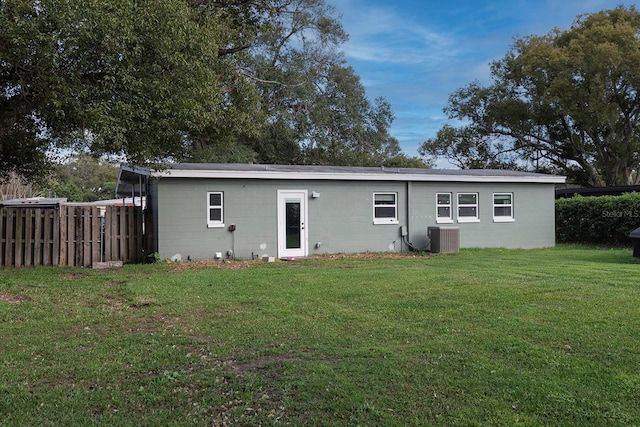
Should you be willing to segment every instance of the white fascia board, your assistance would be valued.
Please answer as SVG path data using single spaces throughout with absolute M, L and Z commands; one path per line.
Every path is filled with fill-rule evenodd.
M 191 170 L 169 169 L 154 173 L 154 177 L 185 178 L 228 179 L 258 179 L 281 180 L 299 180 L 374 181 L 453 182 L 502 183 L 545 183 L 550 184 L 565 183 L 566 177 L 553 175 L 519 176 L 491 176 L 469 175 L 428 174 L 354 173 L 299 172 L 281 171 L 243 171 L 221 170 Z

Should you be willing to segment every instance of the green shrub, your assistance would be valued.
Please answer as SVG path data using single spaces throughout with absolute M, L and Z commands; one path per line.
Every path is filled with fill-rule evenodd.
M 617 245 L 627 245 L 631 242 L 628 236 L 631 231 L 640 226 L 640 193 L 627 193 L 620 196 L 610 196 L 588 197 L 576 196 L 572 198 L 560 199 L 556 201 L 556 238 L 559 243 L 579 243 Z

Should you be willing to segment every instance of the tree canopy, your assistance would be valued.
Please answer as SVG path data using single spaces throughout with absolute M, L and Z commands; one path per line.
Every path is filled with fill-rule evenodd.
M 270 15 L 269 26 L 263 26 L 238 62 L 241 74 L 251 82 L 259 95 L 260 111 L 254 117 L 260 118 L 254 126 L 221 135 L 211 131 L 193 147 L 189 155 L 196 159 L 207 159 L 229 161 L 248 161 L 265 163 L 360 165 L 379 165 L 392 161 L 407 164 L 417 161 L 402 154 L 397 140 L 390 135 L 388 130 L 393 120 L 390 104 L 383 97 L 370 102 L 356 72 L 347 65 L 338 47 L 348 38 L 334 14 L 334 9 L 326 5 L 323 0 L 289 0 L 281 3 L 279 11 Z
M 229 69 L 218 58 L 222 27 L 212 17 L 214 12 L 187 7 L 185 2 L 168 0 L 145 2 L 125 0 L 115 2 L 59 0 L 40 0 L 36 1 L 4 0 L 0 3 L 0 48 L 1 52 L 0 77 L 2 92 L 0 99 L 0 131 L 2 172 L 13 170 L 28 175 L 37 174 L 54 147 L 76 148 L 99 154 L 125 155 L 131 162 L 144 163 L 180 153 L 187 135 L 213 121 L 222 112 L 226 100 L 222 89 L 228 82 Z
M 403 156 L 388 130 L 393 117 L 388 103 L 383 99 L 370 103 L 356 73 L 347 66 L 337 48 L 347 37 L 332 9 L 321 0 L 161 0 L 150 1 L 0 0 L 0 172 L 3 177 L 11 172 L 40 177 L 58 149 L 124 157 L 130 163 L 141 165 L 167 160 L 272 162 L 279 163 L 334 163 L 363 164 L 415 160 Z
M 103 160 L 97 160 L 93 157 L 84 153 L 80 153 L 72 156 L 64 162 L 54 166 L 53 172 L 48 178 L 47 182 L 41 185 L 41 194 L 58 197 L 63 197 L 72 202 L 89 202 L 116 198 L 115 189 L 118 176 L 118 166 Z
M 509 52 L 491 66 L 492 84 L 485 86 L 475 82 L 453 93 L 445 110 L 450 118 L 464 124 L 458 128 L 448 124 L 440 130 L 435 138 L 425 141 L 420 150 L 422 155 L 447 157 L 462 167 L 521 167 L 565 173 L 577 183 L 596 186 L 639 184 L 638 168 L 640 164 L 640 93 L 640 14 L 633 6 L 620 8 L 579 16 L 570 29 L 563 31 L 556 29 L 543 36 L 530 36 L 516 40 Z

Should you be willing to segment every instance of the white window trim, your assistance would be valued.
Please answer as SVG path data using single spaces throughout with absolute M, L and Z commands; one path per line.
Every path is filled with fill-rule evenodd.
M 372 213 L 373 215 L 373 224 L 376 225 L 395 224 L 399 224 L 398 215 L 398 192 L 374 192 L 373 195 L 373 209 Z M 391 218 L 376 218 L 376 207 L 380 207 L 394 207 L 395 211 L 395 217 Z M 376 195 L 381 195 L 384 194 L 393 194 L 395 201 L 394 205 L 376 205 Z
M 493 193 L 492 199 L 493 203 L 493 222 L 498 223 L 515 222 L 514 211 L 514 197 L 513 193 Z M 507 205 L 502 204 L 498 205 L 495 204 L 495 195 L 509 195 L 511 199 L 511 204 Z M 495 207 L 505 207 L 508 206 L 511 208 L 511 216 L 495 216 Z
M 449 192 L 440 192 L 436 194 L 436 223 L 442 223 L 449 224 L 453 223 L 453 194 Z M 449 195 L 449 205 L 438 205 L 438 195 Z M 439 217 L 438 213 L 440 207 L 449 207 L 449 211 L 450 213 L 449 217 Z
M 476 223 L 480 222 L 479 211 L 479 192 L 461 192 L 456 194 L 456 199 L 457 205 L 456 209 L 457 215 L 457 223 Z M 476 204 L 460 204 L 459 199 L 460 195 L 465 195 L 468 194 L 474 194 L 476 197 Z M 460 207 L 476 207 L 476 217 L 464 216 L 460 216 L 459 211 Z
M 224 193 L 220 191 L 214 191 L 210 192 L 207 192 L 206 212 L 207 226 L 209 228 L 221 228 L 225 227 L 224 220 Z M 210 220 L 210 210 L 212 207 L 210 204 L 210 196 L 213 194 L 220 194 L 221 198 L 221 203 L 219 207 L 221 211 L 221 221 L 214 221 Z M 216 208 L 219 206 L 212 206 Z
M 459 217 L 457 222 L 460 223 L 479 223 L 480 221 L 480 219 L 479 218 L 467 217 Z

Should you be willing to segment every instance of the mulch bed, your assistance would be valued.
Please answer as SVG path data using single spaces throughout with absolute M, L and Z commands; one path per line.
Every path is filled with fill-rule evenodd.
M 417 258 L 427 258 L 431 255 L 418 254 L 411 252 L 405 252 L 401 253 L 395 252 L 387 253 L 367 253 L 345 254 L 340 254 L 320 255 L 301 258 L 294 260 L 285 260 L 293 263 L 300 260 L 333 260 L 356 259 L 394 259 Z M 262 260 L 241 260 L 225 259 L 223 260 L 204 260 L 184 262 L 179 262 L 174 264 L 175 270 L 181 270 L 207 267 L 233 269 L 244 269 L 263 262 Z

